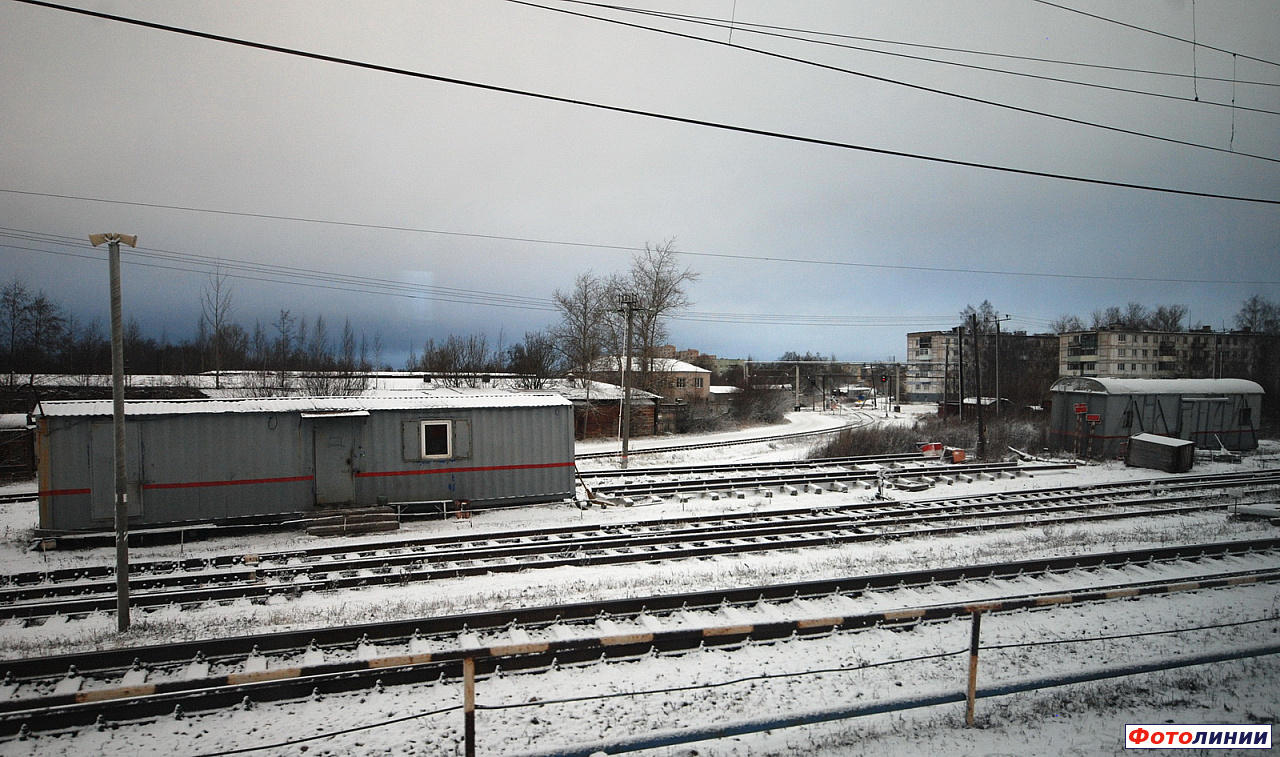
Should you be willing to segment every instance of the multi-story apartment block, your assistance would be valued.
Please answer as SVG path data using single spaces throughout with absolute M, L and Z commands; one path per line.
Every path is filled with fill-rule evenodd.
M 944 395 L 952 401 L 956 401 L 958 382 L 957 362 L 959 357 L 958 336 L 956 331 L 931 331 L 907 333 L 907 358 L 903 397 L 911 402 L 944 402 Z
M 991 332 L 982 334 L 979 340 L 981 351 L 980 372 L 975 371 L 973 336 L 966 331 L 961 346 L 958 331 L 911 332 L 907 336 L 907 358 L 904 398 L 912 402 L 941 402 L 958 403 L 961 397 L 1000 397 L 1017 406 L 1039 405 L 1045 398 L 1049 387 L 1057 377 L 1058 337 L 1049 334 L 1030 335 L 1021 331 L 997 334 Z M 981 389 L 975 385 L 980 374 L 982 379 Z M 960 387 L 963 372 L 963 393 Z M 965 365 L 961 371 L 961 357 Z
M 1059 348 L 1059 373 L 1063 376 L 1158 378 L 1212 378 L 1248 376 L 1257 364 L 1260 341 L 1258 335 L 1241 332 L 1217 333 L 1206 327 L 1193 332 L 1163 332 L 1105 329 L 1061 334 Z

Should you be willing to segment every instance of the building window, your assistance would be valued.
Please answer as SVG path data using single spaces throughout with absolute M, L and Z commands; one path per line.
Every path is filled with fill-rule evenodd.
M 1239 409 L 1239 420 L 1238 425 L 1242 427 L 1252 427 L 1252 407 L 1244 407 Z
M 1133 410 L 1126 410 L 1123 415 L 1122 424 L 1122 428 L 1128 428 L 1132 427 L 1133 423 Z
M 676 381 L 676 388 L 686 388 L 686 379 L 683 377 L 677 377 L 675 381 Z
M 931 337 L 919 337 L 917 347 L 921 349 L 927 349 L 931 348 Z
M 421 421 L 420 428 L 420 454 L 422 459 L 443 459 L 452 457 L 452 421 L 446 420 L 442 421 Z
M 702 388 L 704 385 L 704 379 L 701 377 L 694 377 L 694 388 Z
M 1121 334 L 1117 335 L 1117 341 L 1122 342 L 1128 341 L 1127 340 L 1127 335 L 1125 334 Z

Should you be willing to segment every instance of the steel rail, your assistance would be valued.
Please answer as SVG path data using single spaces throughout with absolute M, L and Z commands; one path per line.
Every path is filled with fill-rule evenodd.
M 978 529 L 1013 528 L 1032 526 L 1031 515 L 1051 523 L 1179 514 L 1229 506 L 1224 504 L 1172 505 L 1212 497 L 1213 493 L 1117 499 L 1118 495 L 1060 493 L 994 501 L 981 497 L 965 502 L 951 500 L 929 503 L 872 503 L 824 510 L 790 511 L 777 518 L 765 512 L 752 517 L 707 518 L 635 529 L 601 529 L 555 541 L 528 540 L 523 543 L 447 548 L 428 554 L 375 555 L 332 563 L 245 567 L 209 574 L 130 578 L 133 604 L 142 608 L 173 604 L 198 604 L 206 602 L 439 579 L 494 572 L 513 572 L 535 567 L 615 564 L 809 547 L 918 535 L 955 533 Z M 41 617 L 110 611 L 113 582 L 101 581 L 93 584 L 71 583 L 0 590 L 0 617 Z M 1081 510 L 1094 511 L 1084 515 L 1062 515 Z M 952 526 L 925 525 L 952 522 Z
M 927 528 L 928 533 L 955 533 L 976 529 L 1023 527 L 1036 524 L 1027 517 L 1040 516 L 1053 523 L 1184 513 L 1228 505 L 1207 504 L 1173 507 L 1168 505 L 1215 496 L 1212 492 L 1132 498 L 1135 493 L 1148 494 L 1149 484 L 1138 482 L 1128 485 L 1098 486 L 1083 492 L 1066 489 L 1032 490 L 1012 497 L 1007 494 L 906 502 L 875 502 L 726 516 L 707 516 L 588 529 L 557 529 L 553 536 L 542 532 L 512 532 L 472 540 L 471 545 L 452 545 L 452 539 L 429 539 L 435 551 L 392 549 L 338 550 L 347 559 L 326 561 L 291 552 L 274 555 L 280 566 L 273 567 L 268 559 L 244 561 L 217 572 L 157 576 L 148 571 L 130 581 L 138 607 L 171 604 L 195 605 L 206 602 L 445 578 L 539 567 L 636 562 L 824 545 L 924 534 L 921 524 L 954 521 L 958 525 Z M 104 598 L 114 582 L 69 582 L 26 585 L 16 580 L 0 591 L 0 617 L 40 617 L 111 610 Z M 1082 509 L 1103 511 L 1073 518 L 1061 514 Z M 987 520 L 979 525 L 960 525 L 960 521 Z M 1181 482 L 1177 489 L 1192 489 L 1192 482 Z
M 162 715 L 180 704 L 187 710 L 229 706 L 248 696 L 257 701 L 301 696 L 314 691 L 345 691 L 385 683 L 421 681 L 441 675 L 454 675 L 462 658 L 483 658 L 482 672 L 491 671 L 500 660 L 504 670 L 546 667 L 553 660 L 572 663 L 596 659 L 602 654 L 612 657 L 681 650 L 700 645 L 730 645 L 747 639 L 766 640 L 888 625 L 909 625 L 980 611 L 1009 611 L 1280 581 L 1280 569 L 1221 571 L 1174 578 L 1123 582 L 1068 591 L 1058 590 L 957 603 L 899 608 L 894 610 L 778 620 L 768 614 L 763 622 L 693 622 L 675 627 L 646 625 L 636 630 L 601 626 L 599 619 L 607 616 L 599 604 L 587 605 L 588 613 L 577 613 L 578 620 L 598 621 L 587 636 L 546 635 L 534 640 L 513 621 L 500 627 L 508 636 L 488 645 L 468 630 L 484 627 L 484 622 L 455 624 L 452 641 L 436 649 L 413 649 L 414 634 L 405 653 L 331 661 L 316 661 L 280 668 L 211 676 L 203 679 L 173 680 L 29 697 L 12 697 L 0 704 L 0 733 L 13 733 L 23 726 L 40 730 L 88 724 L 98 718 L 127 719 Z M 945 581 L 1037 574 L 1027 562 L 949 570 Z M 1155 554 L 1164 550 L 1085 556 L 1086 567 L 1113 567 L 1156 558 Z M 1162 559 L 1190 559 L 1218 555 L 1240 554 L 1244 543 L 1229 545 L 1198 545 Z M 792 601 L 807 594 L 794 586 L 791 594 L 775 595 L 772 601 Z M 540 609 L 556 611 L 555 621 L 563 625 L 573 606 Z M 761 591 L 737 602 L 742 605 L 771 601 Z M 703 600 L 702 609 L 722 608 L 733 604 L 725 597 L 717 607 Z M 849 594 L 854 579 L 828 593 Z M 656 611 L 646 604 L 630 618 Z M 885 576 L 869 581 L 890 589 Z M 1043 572 L 1053 571 L 1052 561 L 1041 561 Z M 366 632 L 356 644 L 370 643 Z M 911 580 L 924 582 L 918 571 Z M 478 622 L 478 616 L 458 616 Z M 678 608 L 688 612 L 687 600 Z M 668 598 L 649 598 L 657 604 Z M 5 682 L 15 681 L 11 671 Z M 929 579 L 938 580 L 938 570 Z
M 608 469 L 579 471 L 579 476 L 586 479 L 623 478 L 645 476 L 666 476 L 742 470 L 763 470 L 814 467 L 880 464 L 910 461 L 939 461 L 939 458 L 926 457 L 919 453 L 893 453 L 895 454 L 850 456 L 790 461 L 782 461 L 751 463 L 709 463 L 692 465 L 636 467 L 625 469 Z

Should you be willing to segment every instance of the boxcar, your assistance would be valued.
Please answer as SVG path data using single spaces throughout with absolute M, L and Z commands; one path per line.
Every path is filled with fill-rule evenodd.
M 571 402 L 557 395 L 439 390 L 392 397 L 139 401 L 126 403 L 126 473 L 130 524 L 146 526 L 239 519 L 314 511 L 318 508 L 408 502 L 466 502 L 475 508 L 557 501 L 574 496 L 573 418 Z M 41 528 L 52 532 L 109 528 L 114 516 L 114 450 L 111 401 L 44 402 L 36 411 Z
M 1149 379 L 1066 377 L 1055 382 L 1050 391 L 1053 398 L 1050 431 L 1050 448 L 1057 450 L 1069 450 L 1088 457 L 1118 457 L 1131 435 L 1149 433 L 1192 441 L 1197 448 L 1251 450 L 1257 448 L 1263 388 L 1255 382 L 1242 379 Z

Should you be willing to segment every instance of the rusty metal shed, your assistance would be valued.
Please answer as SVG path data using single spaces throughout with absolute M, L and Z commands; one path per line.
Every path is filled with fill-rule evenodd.
M 1152 379 L 1063 377 L 1051 386 L 1052 406 L 1049 440 L 1051 449 L 1074 452 L 1087 457 L 1115 457 L 1121 455 L 1129 436 L 1148 433 L 1193 441 L 1197 448 L 1244 450 L 1256 449 L 1263 390 L 1256 382 L 1243 379 Z
M 328 507 L 428 501 L 468 502 L 474 508 L 556 501 L 574 496 L 573 412 L 570 401 L 556 395 L 489 391 L 437 390 L 390 397 L 365 397 L 147 401 L 126 402 L 126 452 L 130 524 L 143 526 L 211 522 L 314 511 Z M 115 510 L 111 401 L 45 402 L 33 416 L 38 424 L 37 439 L 41 528 L 52 532 L 109 528 Z

